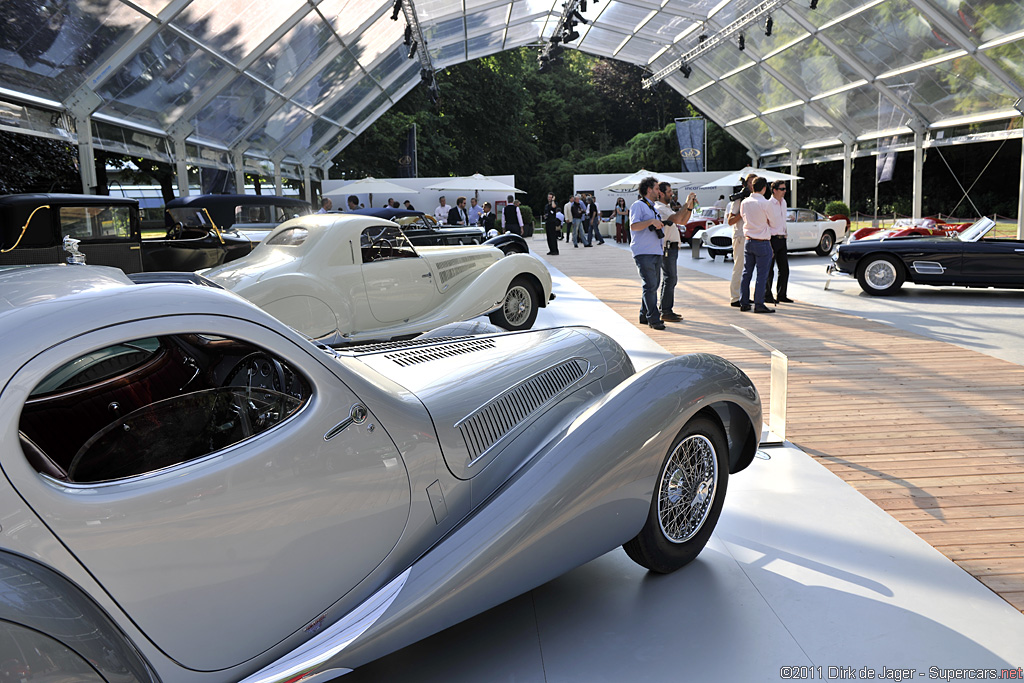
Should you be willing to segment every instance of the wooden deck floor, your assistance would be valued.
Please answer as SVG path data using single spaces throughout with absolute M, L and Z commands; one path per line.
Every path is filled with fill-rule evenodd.
M 749 374 L 758 387 L 768 416 L 769 354 L 731 326 L 741 325 L 783 352 L 790 358 L 786 437 L 1017 608 L 1024 611 L 1024 367 L 858 317 L 802 303 L 782 305 L 774 316 L 742 313 L 728 305 L 728 281 L 681 268 L 676 310 L 686 321 L 669 324 L 664 332 L 640 327 L 672 354 L 706 351 L 730 359 Z M 609 241 L 603 246 L 575 249 L 563 242 L 558 255 L 546 259 L 629 321 L 638 324 L 640 282 L 630 254 Z

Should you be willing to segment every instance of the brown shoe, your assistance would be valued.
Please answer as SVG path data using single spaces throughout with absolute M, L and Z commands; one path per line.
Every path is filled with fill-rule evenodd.
M 673 312 L 667 313 L 662 313 L 660 318 L 664 321 L 673 322 L 679 322 L 683 320 L 682 316 L 679 315 Z

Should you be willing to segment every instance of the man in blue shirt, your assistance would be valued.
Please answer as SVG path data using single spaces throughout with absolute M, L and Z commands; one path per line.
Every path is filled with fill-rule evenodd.
M 664 330 L 665 326 L 660 317 L 658 306 L 657 295 L 662 267 L 664 226 L 653 204 L 659 195 L 655 177 L 647 177 L 640 182 L 639 191 L 641 197 L 630 206 L 629 218 L 631 234 L 630 248 L 643 283 L 643 290 L 639 320 L 641 324 L 647 323 L 653 329 Z

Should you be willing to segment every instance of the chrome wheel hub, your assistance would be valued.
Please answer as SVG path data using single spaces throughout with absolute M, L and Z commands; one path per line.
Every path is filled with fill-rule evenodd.
M 696 434 L 688 437 L 678 444 L 669 457 L 659 482 L 657 511 L 661 529 L 666 539 L 674 543 L 682 543 L 691 539 L 702 527 L 708 516 L 715 498 L 718 475 L 718 463 L 714 446 L 705 435 Z
M 505 316 L 509 323 L 517 326 L 523 324 L 528 319 L 531 309 L 532 304 L 529 292 L 522 286 L 517 286 L 510 289 L 506 296 L 504 309 Z
M 880 290 L 885 289 L 893 284 L 896 280 L 897 275 L 895 268 L 892 263 L 884 260 L 878 260 L 868 265 L 865 274 L 865 280 L 872 288 Z

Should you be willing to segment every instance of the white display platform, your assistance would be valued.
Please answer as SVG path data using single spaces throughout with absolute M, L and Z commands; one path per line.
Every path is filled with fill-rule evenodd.
M 875 680 L 970 680 L 950 670 L 1013 669 L 1024 666 L 1024 616 L 810 457 L 789 445 L 763 451 L 770 459 L 757 459 L 744 471 L 730 478 L 724 512 L 710 544 L 694 563 L 667 577 L 647 573 L 618 549 L 509 602 L 345 676 L 344 681 L 460 682 L 510 681 L 535 683 L 678 681 L 738 683 L 785 680 Z M 536 326 L 587 324 L 616 337 L 640 368 L 670 355 L 663 348 L 554 268 L 556 301 L 541 313 Z

